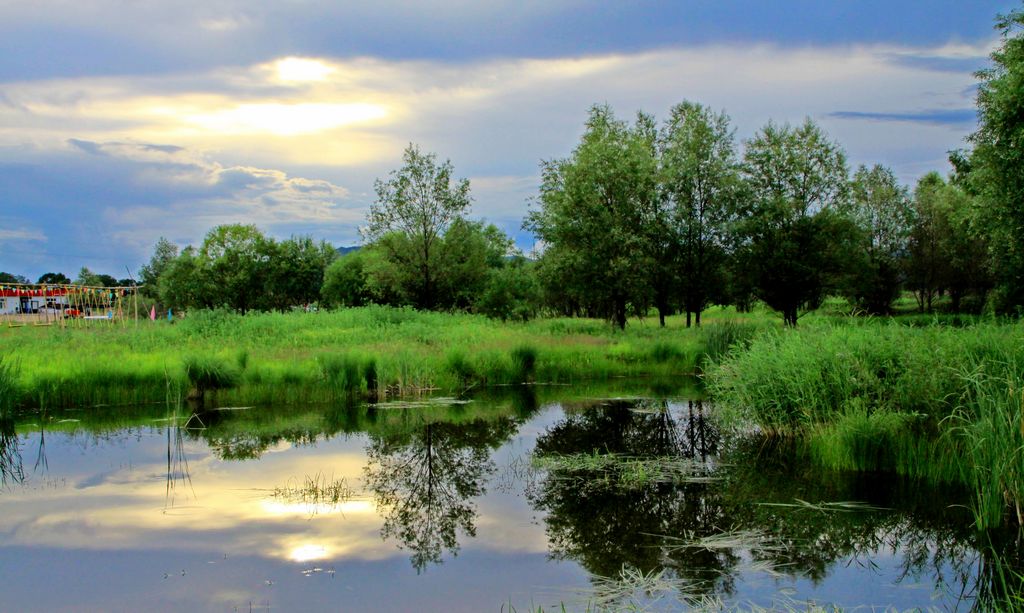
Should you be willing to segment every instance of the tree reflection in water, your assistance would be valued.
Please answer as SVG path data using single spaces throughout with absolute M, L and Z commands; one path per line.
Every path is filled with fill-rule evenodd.
M 490 454 L 515 433 L 519 422 L 509 417 L 500 417 L 493 420 L 477 420 L 469 423 L 429 422 L 393 435 L 372 435 L 367 450 L 368 464 L 365 470 L 365 482 L 384 515 L 382 538 L 394 538 L 411 551 L 410 561 L 419 574 L 431 563 L 440 563 L 445 550 L 456 556 L 459 549 L 458 532 L 470 537 L 475 536 L 476 505 L 473 499 L 485 493 L 484 483 L 496 469 Z
M 930 580 L 952 600 L 971 601 L 993 590 L 991 554 L 984 554 L 964 509 L 951 509 L 934 501 L 966 502 L 966 494 L 879 475 L 828 474 L 813 468 L 795 445 L 756 439 L 721 441 L 698 400 L 670 409 L 666 402 L 620 401 L 573 410 L 538 438 L 535 453 L 540 457 L 611 455 L 623 458 L 686 458 L 702 462 L 709 480 L 625 480 L 593 468 L 594 463 L 544 462 L 549 468 L 529 494 L 533 506 L 546 513 L 546 527 L 553 558 L 576 560 L 597 577 L 614 578 L 626 567 L 647 575 L 660 572 L 688 598 L 733 595 L 739 576 L 756 567 L 794 579 L 823 580 L 837 562 L 869 566 L 880 551 L 897 556 L 903 568 L 897 582 L 917 583 Z M 837 507 L 794 504 L 798 501 L 862 501 L 875 508 L 847 511 Z M 1014 552 L 1002 552 L 996 560 L 1020 559 L 1019 545 Z
M 668 575 L 695 586 L 707 594 L 730 589 L 731 575 L 725 571 L 738 563 L 737 553 L 726 549 L 672 549 L 661 535 L 710 534 L 728 527 L 722 524 L 724 513 L 722 495 L 708 482 L 636 481 L 627 484 L 603 474 L 554 469 L 529 496 L 535 507 L 546 512 L 547 532 L 553 558 L 576 560 L 595 576 L 616 577 L 625 566 L 648 574 L 665 570 Z M 614 454 L 628 458 L 703 459 L 716 453 L 719 438 L 706 419 L 700 401 L 689 403 L 687 418 L 682 424 L 665 400 L 655 401 L 615 401 L 573 412 L 538 438 L 535 451 L 537 455 Z
M 4 416 L 0 416 L 0 486 L 5 486 L 9 483 L 19 484 L 23 482 L 25 478 L 23 463 L 20 448 L 19 438 L 16 432 L 14 420 Z

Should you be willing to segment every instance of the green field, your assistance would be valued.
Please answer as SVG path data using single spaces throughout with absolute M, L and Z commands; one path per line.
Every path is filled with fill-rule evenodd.
M 36 328 L 0 328 L 4 364 L 9 368 L 7 397 L 21 407 L 60 407 L 157 402 L 201 388 L 220 402 L 250 403 L 329 401 L 342 395 L 371 393 L 374 389 L 387 396 L 404 397 L 430 391 L 457 393 L 486 386 L 519 383 L 571 383 L 624 377 L 673 378 L 693 373 L 704 358 L 706 345 L 713 353 L 735 335 L 776 324 L 768 312 L 738 315 L 731 309 L 711 310 L 702 329 L 685 330 L 683 318 L 670 318 L 665 329 L 658 326 L 656 319 L 636 320 L 623 332 L 600 320 L 546 319 L 522 323 L 503 323 L 475 315 L 422 312 L 408 309 L 373 306 L 318 313 L 252 314 L 241 316 L 226 311 L 198 312 L 176 323 L 141 321 L 137 325 L 84 329 Z

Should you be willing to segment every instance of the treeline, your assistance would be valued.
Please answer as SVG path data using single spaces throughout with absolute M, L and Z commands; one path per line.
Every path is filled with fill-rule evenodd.
M 218 226 L 210 230 L 199 247 L 188 246 L 179 252 L 178 247 L 163 237 L 159 240 L 149 263 L 139 273 L 145 295 L 171 309 L 206 308 L 229 308 L 239 312 L 281 310 L 310 305 L 319 301 L 325 268 L 338 256 L 335 248 L 323 241 L 318 242 L 309 237 L 301 236 L 278 241 L 266 236 L 254 225 L 231 224 Z
M 628 313 L 657 308 L 662 315 L 678 310 L 697 319 L 708 303 L 732 303 L 743 309 L 758 299 L 782 314 L 786 324 L 795 325 L 800 312 L 815 308 L 827 294 L 842 294 L 866 313 L 887 313 L 902 290 L 914 292 L 921 311 L 931 311 L 935 297 L 948 293 L 951 309 L 1019 315 L 1024 307 L 1024 48 L 1024 9 L 996 18 L 1002 42 L 992 55 L 992 66 L 978 73 L 978 130 L 969 138 L 971 149 L 951 153 L 954 171 L 948 180 L 934 172 L 922 177 L 911 194 L 885 166 L 860 166 L 850 178 L 844 151 L 809 120 L 796 127 L 768 123 L 739 149 L 726 115 L 687 101 L 675 107 L 660 126 L 651 115 L 640 113 L 632 124 L 619 120 L 608 106 L 592 107 L 582 141 L 568 158 L 544 162 L 539 208 L 531 212 L 525 225 L 547 246 L 537 266 L 546 304 L 564 313 L 608 316 L 622 326 Z
M 782 314 L 785 324 L 795 326 L 800 313 L 816 308 L 827 295 L 843 295 L 864 313 L 887 314 L 902 290 L 913 291 L 922 311 L 930 311 L 936 294 L 949 293 L 953 309 L 981 310 L 996 282 L 987 261 L 990 232 L 976 220 L 980 203 L 959 174 L 947 181 L 934 172 L 923 177 L 912 194 L 898 182 L 890 168 L 861 166 L 850 176 L 843 149 L 809 119 L 799 126 L 767 124 L 739 149 L 727 116 L 696 103 L 681 102 L 661 125 L 643 112 L 631 124 L 617 118 L 608 106 L 592 107 L 581 142 L 568 158 L 544 163 L 539 208 L 531 212 L 525 225 L 548 246 L 537 264 L 547 304 L 566 315 L 605 316 L 624 327 L 627 316 L 656 308 L 661 316 L 683 311 L 699 325 L 701 312 L 711 304 L 733 304 L 743 311 L 758 299 Z
M 367 304 L 408 305 L 427 310 L 455 310 L 481 312 L 499 318 L 529 319 L 540 307 L 540 291 L 530 262 L 515 249 L 512 240 L 498 228 L 464 217 L 470 203 L 468 181 L 453 182 L 450 163 L 438 164 L 435 157 L 412 146 L 405 152 L 405 165 L 386 181 L 377 181 L 378 203 L 371 207 L 363 247 L 341 255 L 330 245 L 303 235 L 278 242 L 251 225 L 225 225 L 212 228 L 198 248 L 189 246 L 179 252 L 176 245 L 161 238 L 149 263 L 139 272 L 145 294 L 165 307 L 177 310 L 193 308 L 230 308 L 237 312 L 361 306 Z
M 0 284 L 23 284 L 68 285 L 72 284 L 95 287 L 131 287 L 138 284 L 134 278 L 126 278 L 118 279 L 110 275 L 95 273 L 87 267 L 82 267 L 77 277 L 73 280 L 63 273 L 55 272 L 48 272 L 43 274 L 34 282 L 26 276 L 5 272 L 0 272 Z
M 377 197 L 368 214 L 362 248 L 339 258 L 329 245 L 302 236 L 275 243 L 250 225 L 213 228 L 200 247 L 181 251 L 163 239 L 141 276 L 147 290 L 164 304 L 181 308 L 226 306 L 240 311 L 291 308 L 319 301 L 331 308 L 376 303 L 440 310 L 469 310 L 503 318 L 525 319 L 543 313 L 607 317 L 623 328 L 629 315 L 684 313 L 699 326 L 702 311 L 712 304 L 732 304 L 745 311 L 757 300 L 782 314 L 785 324 L 795 326 L 801 313 L 816 308 L 827 295 L 843 295 L 863 313 L 888 314 L 902 292 L 912 292 L 921 311 L 931 311 L 938 296 L 947 296 L 951 310 L 1019 315 L 1024 305 L 1024 147 L 1024 41 L 1017 32 L 1024 23 L 1024 12 L 1015 11 L 997 21 L 1003 44 L 992 54 L 993 68 L 979 73 L 979 127 L 971 137 L 972 150 L 953 152 L 951 177 L 929 172 L 910 191 L 884 165 L 860 166 L 851 175 L 843 149 L 809 119 L 797 126 L 769 123 L 740 144 L 726 114 L 692 102 L 677 104 L 662 123 L 642 111 L 631 123 L 618 118 L 608 105 L 591 108 L 583 137 L 569 157 L 542 162 L 541 190 L 523 225 L 539 239 L 542 248 L 527 260 L 499 228 L 466 218 L 471 201 L 469 181 L 454 178 L 452 165 L 409 145 L 401 168 L 375 183 Z

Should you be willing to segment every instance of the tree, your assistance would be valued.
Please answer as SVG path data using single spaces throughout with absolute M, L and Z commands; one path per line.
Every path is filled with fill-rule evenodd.
M 943 244 L 943 238 L 947 231 L 947 215 L 942 200 L 946 183 L 938 173 L 932 171 L 920 179 L 915 189 L 913 204 L 914 217 L 909 239 L 909 249 L 907 265 L 907 281 L 917 300 L 920 312 L 931 312 L 933 299 L 940 290 L 944 288 L 950 273 L 950 262 Z
M 439 261 L 443 256 L 443 238 L 451 224 L 463 216 L 471 202 L 469 180 L 454 180 L 450 160 L 438 165 L 434 154 L 422 154 L 417 146 L 410 144 L 403 153 L 403 167 L 391 173 L 388 180 L 376 180 L 375 185 L 377 201 L 371 206 L 364 235 L 365 240 L 378 242 L 390 263 L 401 270 L 401 277 L 408 281 L 410 298 L 415 306 L 426 309 L 433 308 L 437 302 L 437 281 Z
M 140 283 L 144 294 L 153 298 L 158 297 L 160 277 L 170 264 L 178 257 L 179 247 L 164 237 L 159 237 L 149 262 L 139 270 Z
M 739 187 L 739 175 L 733 135 L 727 116 L 691 102 L 684 102 L 673 108 L 661 136 L 661 159 L 664 199 L 668 209 L 665 213 L 666 225 L 662 233 L 669 252 L 675 256 L 667 264 L 675 270 L 689 328 L 692 312 L 699 327 L 701 313 L 713 297 L 723 293 L 727 227 L 732 218 Z M 662 326 L 665 312 L 662 305 L 658 304 Z
M 474 307 L 476 311 L 501 320 L 510 320 L 526 321 L 536 316 L 541 300 L 541 289 L 533 269 L 535 265 L 519 255 L 501 267 L 491 269 L 486 285 L 477 298 Z
M 158 294 L 159 300 L 163 305 L 179 310 L 191 307 L 211 307 L 214 293 L 212 281 L 202 269 L 201 262 L 194 247 L 189 246 L 182 250 L 178 257 L 171 261 L 160 275 L 158 283 Z
M 989 235 L 979 231 L 974 222 L 979 206 L 977 200 L 957 184 L 949 182 L 943 190 L 943 201 L 946 217 L 943 247 L 949 262 L 949 274 L 946 281 L 951 303 L 951 310 L 955 312 L 967 311 L 980 312 L 994 283 L 988 256 L 990 252 Z
M 39 277 L 37 283 L 41 284 L 62 285 L 66 285 L 71 284 L 71 280 L 63 273 L 47 272 Z
M 851 274 L 846 285 L 846 292 L 849 298 L 869 313 L 880 314 L 888 313 L 899 292 L 902 282 L 902 267 L 908 253 L 913 216 L 913 211 L 907 189 L 899 184 L 892 171 L 878 164 L 869 169 L 862 164 L 855 173 L 851 188 L 851 197 L 841 211 L 855 224 L 859 234 L 856 240 L 857 249 L 851 252 Z
M 512 240 L 493 224 L 486 225 L 481 221 L 470 221 L 459 219 L 452 223 L 444 238 L 444 245 L 439 262 L 437 281 L 438 306 L 466 310 L 472 307 L 484 290 L 494 270 L 504 267 L 506 257 L 514 252 Z
M 324 241 L 316 242 L 309 236 L 294 236 L 277 244 L 270 262 L 266 292 L 269 307 L 282 311 L 297 305 L 307 305 L 317 301 L 320 297 L 326 269 L 338 257 L 335 249 Z
M 242 313 L 254 308 L 267 308 L 267 297 L 265 291 L 268 284 L 275 244 L 254 225 L 230 224 L 215 227 L 208 232 L 198 252 L 199 268 L 206 281 L 200 287 L 210 293 L 201 297 L 206 306 L 226 306 Z
M 10 273 L 4 272 L 0 272 L 0 283 L 23 284 L 29 284 L 29 279 L 21 275 L 17 275 Z
M 976 73 L 980 81 L 977 97 L 980 124 L 970 140 L 974 147 L 967 160 L 961 159 L 961 166 L 970 167 L 967 179 L 971 191 L 979 195 L 981 206 L 976 208 L 975 233 L 987 235 L 997 287 L 996 307 L 1003 312 L 1020 311 L 1024 306 L 1024 145 L 1024 45 L 1024 37 L 1019 33 L 1024 24 L 1024 9 L 1018 9 L 997 18 L 996 27 L 1001 36 L 1001 46 L 990 55 L 994 66 Z
M 908 283 L 917 298 L 919 310 L 931 312 L 935 295 L 948 289 L 952 311 L 957 312 L 964 308 L 964 298 L 974 295 L 975 299 L 970 305 L 970 310 L 979 311 L 993 285 L 988 256 L 990 235 L 978 233 L 977 218 L 979 206 L 975 199 L 958 185 L 946 182 L 938 173 L 932 172 L 921 178 L 915 190 L 913 206 L 914 218 L 910 236 L 907 266 Z
M 743 167 L 750 198 L 745 213 L 744 228 L 746 253 L 743 260 L 748 263 L 756 295 L 770 307 L 782 313 L 785 325 L 796 327 L 799 309 L 816 308 L 843 258 L 840 247 L 850 227 L 832 210 L 846 200 L 849 188 L 845 154 L 809 119 L 797 128 L 769 123 L 747 143 Z
M 93 272 L 87 267 L 82 266 L 74 282 L 76 285 L 91 286 L 99 286 L 103 285 L 100 275 Z
M 331 263 L 327 268 L 324 274 L 324 280 L 321 291 L 321 300 L 329 307 L 357 307 L 369 304 L 372 300 L 372 295 L 369 288 L 365 261 L 369 250 L 365 248 L 345 254 Z
M 559 258 L 557 264 L 547 269 L 559 271 L 563 289 L 584 295 L 621 329 L 625 327 L 629 307 L 642 312 L 650 302 L 656 248 L 651 243 L 652 228 L 657 215 L 657 160 L 651 118 L 641 114 L 633 127 L 615 118 L 609 106 L 593 106 L 581 142 L 568 159 L 543 162 L 540 209 L 531 211 L 524 225 L 549 246 L 543 259 Z

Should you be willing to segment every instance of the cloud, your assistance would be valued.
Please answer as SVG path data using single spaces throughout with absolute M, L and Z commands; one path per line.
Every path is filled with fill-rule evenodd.
M 121 141 L 99 142 L 75 138 L 63 150 L 38 152 L 19 163 L 0 163 L 0 208 L 6 212 L 5 227 L 25 227 L 19 230 L 0 230 L 0 244 L 14 240 L 47 242 L 43 248 L 7 251 L 4 263 L 35 276 L 45 268 L 72 272 L 84 265 L 123 276 L 124 267 L 134 270 L 146 260 L 157 238 L 163 235 L 180 244 L 199 242 L 210 227 L 227 223 L 254 223 L 277 238 L 300 232 L 339 241 L 353 241 L 355 224 L 364 217 L 363 209 L 349 201 L 348 190 L 327 180 L 296 176 L 277 169 L 225 164 L 183 147 Z M 29 225 L 46 226 L 47 234 L 29 229 Z
M 29 241 L 44 242 L 48 239 L 41 231 L 26 229 L 0 229 L 0 243 L 22 241 Z
M 977 110 L 973 108 L 964 108 L 962 109 L 943 109 L 906 112 L 871 112 L 839 111 L 831 113 L 827 116 L 838 119 L 863 120 L 889 122 L 914 122 L 933 125 L 960 127 L 973 127 L 977 121 Z
M 701 2 L 653 0 L 638 7 L 631 3 L 603 3 L 598 6 L 578 0 L 496 0 L 485 2 L 442 0 L 428 3 L 382 0 L 374 3 L 219 0 L 180 0 L 176 2 L 124 2 L 116 0 L 35 0 L 31 2 L 7 2 L 0 28 L 0 79 L 31 79 L 64 76 L 164 74 L 182 69 L 196 71 L 226 66 L 248 65 L 287 55 L 346 57 L 374 56 L 391 60 L 479 61 L 484 58 L 551 58 L 581 54 L 632 53 L 672 47 L 719 43 L 745 45 L 773 42 L 791 48 L 814 46 L 902 43 L 918 46 L 937 46 L 951 40 L 973 41 L 991 37 L 993 17 L 1011 7 L 1007 0 L 934 0 L 925 4 L 916 0 L 865 0 L 855 3 L 820 2 L 816 0 Z
M 0 106 L 0 207 L 18 211 L 15 227 L 47 227 L 52 253 L 64 254 L 56 264 L 24 259 L 25 273 L 30 267 L 78 269 L 74 256 L 119 258 L 133 268 L 144 261 L 156 238 L 163 234 L 180 243 L 197 241 L 210 226 L 241 221 L 255 223 L 274 234 L 309 233 L 342 244 L 354 244 L 365 209 L 373 200 L 372 182 L 398 166 L 406 143 L 413 142 L 453 162 L 458 177 L 472 177 L 475 216 L 486 217 L 528 245 L 518 228 L 538 184 L 538 161 L 567 156 L 578 141 L 588 106 L 606 101 L 624 118 L 641 109 L 665 118 L 671 106 L 687 98 L 729 112 L 740 139 L 749 137 L 769 120 L 798 122 L 812 116 L 847 149 L 852 163 L 889 164 L 906 183 L 928 170 L 945 169 L 946 151 L 958 147 L 972 128 L 968 115 L 975 78 L 968 72 L 936 70 L 905 58 L 928 58 L 937 61 L 982 57 L 990 47 L 986 44 L 924 47 L 881 45 L 789 48 L 781 45 L 712 45 L 546 58 L 491 58 L 462 62 L 286 55 L 246 65 L 179 72 L 162 76 L 62 78 L 0 83 L 0 95 L 9 102 Z

